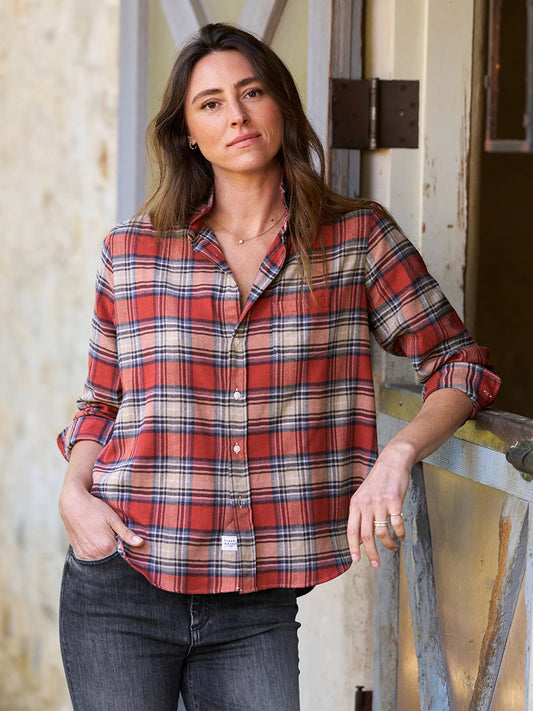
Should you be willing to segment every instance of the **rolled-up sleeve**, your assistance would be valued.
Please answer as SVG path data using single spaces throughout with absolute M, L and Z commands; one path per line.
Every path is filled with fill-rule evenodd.
M 105 446 L 111 438 L 117 413 L 122 399 L 122 389 L 117 354 L 112 263 L 107 243 L 104 244 L 97 273 L 95 303 L 89 349 L 88 375 L 82 395 L 77 402 L 78 410 L 72 422 L 58 435 L 57 443 L 64 457 L 68 460 L 73 446 L 80 440 L 93 440 Z
M 436 280 L 430 275 L 424 262 L 415 247 L 388 218 L 379 216 L 375 222 L 369 237 L 366 270 L 366 283 L 369 305 L 370 326 L 378 342 L 387 352 L 410 359 L 418 379 L 424 386 L 424 398 L 439 388 L 456 388 L 468 395 L 473 402 L 472 417 L 480 409 L 490 404 L 498 392 L 501 380 L 492 369 L 486 348 L 478 346 L 445 296 Z

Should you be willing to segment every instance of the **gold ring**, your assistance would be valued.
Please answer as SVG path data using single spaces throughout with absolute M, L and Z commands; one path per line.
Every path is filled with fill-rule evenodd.
M 389 517 L 402 517 L 403 519 L 403 515 L 400 511 L 400 513 L 393 514 L 389 514 Z

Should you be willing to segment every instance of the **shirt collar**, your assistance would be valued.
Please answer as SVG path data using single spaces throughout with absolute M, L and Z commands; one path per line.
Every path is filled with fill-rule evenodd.
M 208 198 L 193 215 L 190 221 L 188 229 L 188 236 L 191 241 L 194 241 L 198 236 L 201 228 L 202 218 L 211 211 L 214 201 L 214 188 L 212 188 Z

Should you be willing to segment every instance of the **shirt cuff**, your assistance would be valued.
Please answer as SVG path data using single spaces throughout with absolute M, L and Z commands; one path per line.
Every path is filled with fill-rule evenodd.
M 453 362 L 446 365 L 431 376 L 425 385 L 423 396 L 424 400 L 435 390 L 443 388 L 454 388 L 463 392 L 472 400 L 473 406 L 470 418 L 475 417 L 478 411 L 492 404 L 500 386 L 501 378 L 488 368 L 479 364 L 464 362 Z
M 85 409 L 84 412 L 76 416 L 72 423 L 63 430 L 57 437 L 57 444 L 64 458 L 68 461 L 73 447 L 79 440 L 88 440 L 97 442 L 103 446 L 107 444 L 111 438 L 115 422 L 99 415 L 89 413 Z

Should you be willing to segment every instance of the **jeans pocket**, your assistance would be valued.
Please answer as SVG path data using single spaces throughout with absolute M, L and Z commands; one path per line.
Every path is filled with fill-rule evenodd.
M 75 553 L 71 545 L 69 548 L 69 553 L 73 560 L 81 565 L 86 566 L 95 566 L 103 564 L 111 560 L 120 555 L 118 548 L 117 548 L 111 553 L 99 558 L 93 559 L 89 559 L 79 558 Z

